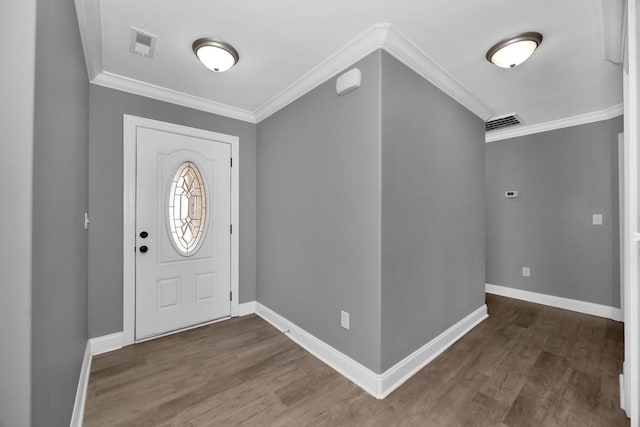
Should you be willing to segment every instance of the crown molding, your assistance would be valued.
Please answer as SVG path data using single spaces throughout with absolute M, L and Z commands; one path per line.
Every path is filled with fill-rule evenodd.
M 486 120 L 493 115 L 493 111 L 477 98 L 452 76 L 436 63 L 431 57 L 408 38 L 394 27 L 390 26 L 388 33 L 383 45 L 383 49 L 388 53 L 411 69 L 422 77 L 430 82 L 482 119 Z
M 258 123 L 328 80 L 362 58 L 378 49 L 382 49 L 437 87 L 484 120 L 494 113 L 455 79 L 443 69 L 427 54 L 392 25 L 388 23 L 380 23 L 374 25 L 358 36 L 292 84 L 257 109 L 255 113 Z
M 103 59 L 100 0 L 75 0 L 76 9 L 89 80 L 95 84 L 236 119 L 252 123 L 257 123 L 273 114 L 328 80 L 356 62 L 378 49 L 382 49 L 430 82 L 481 118 L 485 120 L 493 114 L 491 110 L 442 68 L 425 52 L 389 23 L 380 23 L 373 25 L 279 93 L 257 108 L 254 112 L 163 87 L 106 71 L 103 66 Z
M 601 17 L 603 41 L 602 48 L 603 52 L 602 57 L 605 60 L 617 65 L 623 64 L 626 56 L 627 10 L 625 0 L 601 0 L 599 3 L 599 9 Z
M 623 104 L 617 104 L 609 108 L 579 115 L 537 124 L 515 127 L 499 131 L 493 131 L 486 134 L 485 139 L 486 143 L 508 139 L 528 135 L 559 129 L 601 121 L 611 119 L 619 116 L 623 114 Z
M 92 80 L 103 71 L 102 31 L 101 33 L 102 24 L 100 0 L 74 0 L 85 61 L 89 79 Z
M 219 115 L 232 118 L 251 123 L 256 123 L 255 115 L 250 111 L 231 106 L 163 87 L 104 71 L 91 80 L 91 83 L 102 86 L 138 95 L 183 106 Z
M 103 70 L 103 62 L 100 0 L 74 0 L 77 14 L 87 70 L 91 83 L 195 109 L 252 123 L 258 123 L 330 79 L 351 65 L 378 49 L 382 49 L 437 87 L 485 121 L 493 115 L 492 110 L 483 103 L 406 36 L 389 23 L 380 23 L 373 25 L 308 72 L 288 87 L 263 104 L 254 112 L 123 76 Z M 538 124 L 517 127 L 500 131 L 494 131 L 486 135 L 485 142 L 491 142 L 609 119 L 621 115 L 623 111 L 622 103 L 607 109 Z
M 282 91 L 260 106 L 255 113 L 257 122 L 261 121 L 293 102 L 356 62 L 365 57 L 377 49 L 382 48 L 391 27 L 390 23 L 380 23 L 371 27 L 359 35 L 304 75 Z

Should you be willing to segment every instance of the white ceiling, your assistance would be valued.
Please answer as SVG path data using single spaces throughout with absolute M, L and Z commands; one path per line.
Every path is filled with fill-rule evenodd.
M 97 74 L 101 71 L 158 86 L 253 113 L 258 111 L 298 80 L 376 23 L 390 23 L 452 78 L 484 105 L 493 116 L 517 112 L 529 126 L 610 108 L 622 102 L 621 67 L 603 59 L 606 31 L 603 27 L 603 4 L 614 4 L 605 0 L 455 0 L 325 0 L 321 1 L 275 0 L 263 1 L 213 0 L 78 0 L 79 10 L 99 1 L 98 23 L 85 22 L 89 32 L 102 31 L 94 38 L 84 36 L 84 42 L 102 46 L 85 46 L 85 50 L 92 50 Z M 485 56 L 487 49 L 500 39 L 522 31 L 539 31 L 545 36 L 542 45 L 527 62 L 513 69 L 500 69 L 487 62 Z M 192 41 L 203 36 L 216 36 L 231 43 L 240 53 L 240 62 L 226 73 L 212 73 L 199 63 L 191 50 Z M 131 26 L 158 36 L 155 57 L 149 60 L 128 52 Z

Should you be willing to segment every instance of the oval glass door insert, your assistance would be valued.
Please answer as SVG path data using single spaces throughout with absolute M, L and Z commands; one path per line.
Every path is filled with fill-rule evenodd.
M 206 220 L 207 210 L 205 185 L 199 170 L 193 162 L 187 161 L 179 166 L 173 178 L 169 195 L 169 228 L 176 247 L 183 255 L 191 255 L 195 253 L 203 236 Z

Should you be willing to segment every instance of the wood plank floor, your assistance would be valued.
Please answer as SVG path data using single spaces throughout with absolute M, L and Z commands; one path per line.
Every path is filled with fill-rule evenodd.
M 560 426 L 601 427 L 628 426 L 629 422 L 619 408 L 618 380 L 623 358 L 623 328 L 621 323 L 544 306 L 488 295 L 489 318 L 483 322 L 384 400 L 376 400 L 299 347 L 255 314 L 132 346 L 93 358 L 85 415 L 85 426 L 445 426 Z

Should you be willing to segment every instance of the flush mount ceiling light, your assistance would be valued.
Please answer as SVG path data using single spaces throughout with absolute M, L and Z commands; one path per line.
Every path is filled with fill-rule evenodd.
M 226 71 L 236 64 L 239 59 L 239 55 L 235 48 L 226 42 L 212 38 L 202 38 L 195 41 L 192 46 L 194 53 L 203 64 L 209 69 L 215 72 L 222 72 Z
M 525 32 L 506 39 L 499 42 L 489 49 L 486 55 L 486 59 L 497 66 L 503 68 L 512 68 L 527 60 L 540 44 L 544 36 L 537 32 Z

